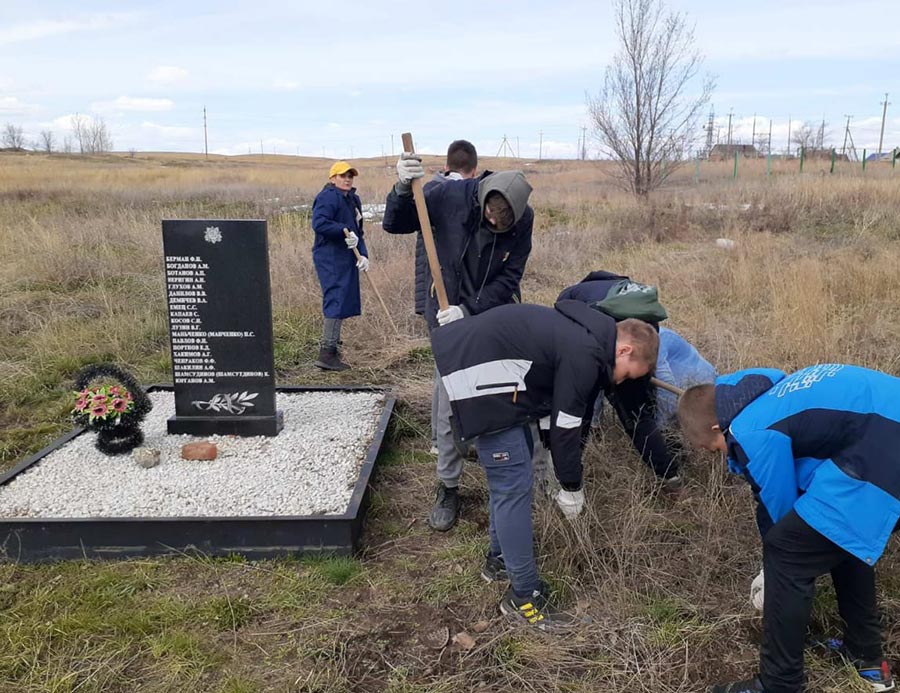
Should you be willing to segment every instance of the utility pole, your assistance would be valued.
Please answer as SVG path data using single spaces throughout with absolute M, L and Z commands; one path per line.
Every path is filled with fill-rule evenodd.
M 755 137 L 756 131 L 756 117 L 757 119 L 756 113 L 754 113 L 753 118 L 752 132 L 751 145 L 756 148 L 756 141 Z
M 769 124 L 768 138 L 767 149 L 767 154 L 771 157 L 772 147 L 771 149 L 772 141 L 772 119 L 770 119 Z
M 543 159 L 542 158 L 542 138 L 543 132 L 541 131 L 543 130 L 539 131 L 539 160 Z
M 885 92 L 885 99 L 883 103 L 883 112 L 879 142 L 878 151 L 878 160 L 880 160 L 882 152 L 883 140 L 885 125 L 887 108 L 889 104 L 888 99 L 889 94 Z
M 394 136 L 392 132 L 391 134 L 391 156 L 392 160 L 394 156 Z
M 516 154 L 516 158 L 521 158 L 520 155 L 520 149 L 519 136 L 517 136 L 516 139 L 517 143 Z
M 260 143 L 260 150 L 261 156 L 264 156 L 263 142 L 261 138 Z
M 204 132 L 204 142 L 205 158 L 209 159 L 208 158 L 208 147 L 207 124 L 207 115 L 206 108 L 204 105 L 203 110 Z
M 846 121 L 845 130 L 843 143 L 841 152 L 843 156 L 846 152 L 847 139 L 849 134 L 850 122 L 853 115 L 846 115 L 845 113 Z
M 504 133 L 501 143 L 500 147 L 496 156 L 498 157 L 502 154 L 505 158 L 505 156 L 510 156 L 514 158 L 517 157 L 511 146 L 506 135 Z
M 582 138 L 581 157 L 582 161 L 586 159 L 586 126 L 582 126 Z
M 728 119 L 727 142 L 728 147 L 730 148 L 732 144 L 732 127 L 733 107 L 729 112 Z

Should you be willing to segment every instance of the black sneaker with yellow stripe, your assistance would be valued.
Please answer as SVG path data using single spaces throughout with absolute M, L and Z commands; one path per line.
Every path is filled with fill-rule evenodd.
M 517 596 L 510 585 L 500 603 L 500 610 L 503 614 L 511 617 L 520 622 L 540 630 L 551 630 L 569 628 L 576 624 L 577 620 L 572 616 L 556 609 L 550 604 L 546 595 L 546 587 L 542 584 L 540 589 L 533 592 L 530 596 L 522 597 Z

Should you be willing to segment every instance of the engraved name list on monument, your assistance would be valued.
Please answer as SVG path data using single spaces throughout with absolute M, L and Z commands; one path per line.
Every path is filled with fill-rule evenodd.
M 169 433 L 259 435 L 276 435 L 281 426 L 280 413 L 275 411 L 274 366 L 271 307 L 266 228 L 265 221 L 209 220 L 167 220 L 162 222 L 176 411 L 168 426 Z

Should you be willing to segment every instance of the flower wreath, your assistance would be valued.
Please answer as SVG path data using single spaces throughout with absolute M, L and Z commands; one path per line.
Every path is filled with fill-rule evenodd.
M 129 452 L 143 442 L 144 437 L 139 425 L 153 405 L 144 391 L 129 372 L 113 364 L 104 363 L 87 366 L 78 375 L 75 382 L 75 404 L 71 413 L 76 424 L 98 432 L 96 448 L 105 454 L 114 455 Z M 91 382 L 99 378 L 115 379 L 119 384 L 90 387 Z

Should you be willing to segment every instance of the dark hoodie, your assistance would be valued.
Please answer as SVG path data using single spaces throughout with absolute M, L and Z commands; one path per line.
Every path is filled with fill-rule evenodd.
M 580 488 L 582 479 L 581 432 L 584 414 L 599 392 L 611 388 L 615 358 L 616 326 L 612 318 L 577 301 L 561 301 L 552 308 L 525 304 L 501 306 L 484 315 L 457 321 L 432 331 L 432 349 L 451 403 L 457 432 L 463 440 L 524 424 L 529 421 L 550 417 L 550 447 L 558 479 L 569 491 Z
M 650 375 L 634 380 L 627 380 L 608 394 L 608 398 L 637 452 L 659 478 L 671 478 L 679 475 L 680 444 L 674 439 L 668 440 L 659 429 L 656 417 L 656 388 L 650 384 Z M 556 300 L 579 300 L 588 304 L 603 301 L 611 291 L 624 280 L 631 280 L 627 276 L 600 270 L 590 273 L 578 283 L 564 289 Z M 648 322 L 658 331 L 660 326 L 655 322 Z M 585 435 L 590 432 L 586 428 Z
M 459 305 L 471 316 L 492 308 L 518 300 L 521 280 L 530 251 L 534 212 L 527 203 L 531 188 L 521 172 L 501 172 L 486 175 L 479 178 L 428 186 L 425 195 L 442 273 L 450 304 Z M 400 193 L 395 189 L 387 197 L 383 228 L 390 233 L 411 233 L 421 230 L 412 194 Z M 514 212 L 516 222 L 507 232 L 494 233 L 483 223 L 483 201 L 492 190 L 504 194 Z M 431 327 L 436 327 L 437 298 L 431 286 L 426 298 L 425 317 Z

